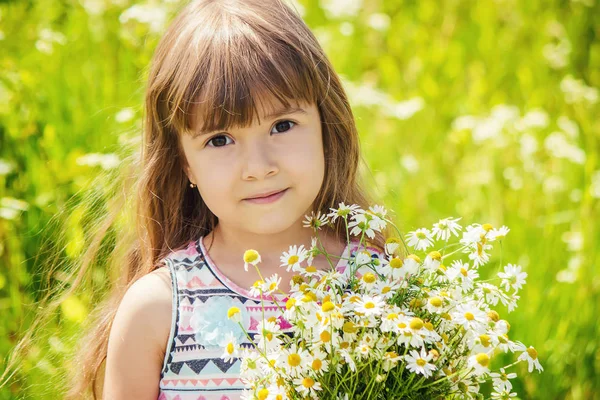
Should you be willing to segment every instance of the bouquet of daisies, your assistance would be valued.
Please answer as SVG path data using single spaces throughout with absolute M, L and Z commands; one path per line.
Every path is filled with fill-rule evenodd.
M 494 308 L 501 302 L 510 313 L 515 308 L 527 275 L 518 265 L 508 264 L 497 275 L 498 285 L 479 280 L 479 268 L 487 264 L 492 243 L 500 242 L 510 230 L 504 226 L 496 230 L 489 224 L 471 224 L 464 231 L 456 219 L 446 218 L 433 225 L 433 229 L 421 228 L 403 235 L 386 216 L 387 212 L 382 206 L 374 206 L 366 210 L 341 204 L 326 215 L 308 215 L 304 225 L 313 229 L 316 235 L 310 249 L 292 247 L 282 258 L 282 267 L 292 267 L 297 273 L 290 283 L 291 291 L 278 305 L 282 318 L 292 326 L 284 333 L 279 324 L 282 319 L 270 318 L 259 323 L 259 333 L 252 342 L 253 348 L 242 348 L 233 337 L 223 343 L 225 360 L 242 359 L 241 376 L 246 386 L 243 399 L 448 399 L 481 398 L 480 384 L 490 380 L 493 400 L 514 398 L 511 381 L 517 375 L 507 370 L 519 362 L 527 362 L 529 372 L 543 370 L 535 349 L 509 338 L 510 325 Z M 314 255 L 327 253 L 319 245 L 318 233 L 322 226 L 334 223 L 337 218 L 343 218 L 349 243 L 351 237 L 359 237 L 360 247 L 390 224 L 400 236 L 386 238 L 382 258 L 372 257 L 367 251 L 359 251 L 348 258 L 346 274 L 335 270 L 318 272 L 311 264 Z M 278 278 L 274 276 L 256 282 L 252 289 L 255 293 L 270 295 L 278 291 Z M 496 370 L 491 370 L 491 361 L 500 353 L 516 353 L 517 361 Z M 245 267 L 253 266 L 259 270 L 260 256 L 254 249 L 244 253 Z M 228 318 L 241 324 L 238 307 L 228 309 Z

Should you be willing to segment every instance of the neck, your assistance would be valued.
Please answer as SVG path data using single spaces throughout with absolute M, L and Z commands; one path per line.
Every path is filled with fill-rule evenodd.
M 205 237 L 204 243 L 211 254 L 219 254 L 220 258 L 225 259 L 232 263 L 238 262 L 243 265 L 243 255 L 246 250 L 251 249 L 258 251 L 261 256 L 261 267 L 274 268 L 280 265 L 279 259 L 283 252 L 287 252 L 292 245 L 304 245 L 305 250 L 311 248 L 311 238 L 317 236 L 312 229 L 303 227 L 300 219 L 298 222 L 285 231 L 275 233 L 263 234 L 245 231 L 230 227 L 219 222 L 215 229 Z M 333 232 L 322 229 L 318 231 L 319 247 L 324 247 L 327 253 L 339 256 L 345 244 L 338 240 Z

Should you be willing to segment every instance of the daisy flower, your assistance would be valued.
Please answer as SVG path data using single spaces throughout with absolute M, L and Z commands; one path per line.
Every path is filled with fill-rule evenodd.
M 282 278 L 277 275 L 279 274 L 273 274 L 273 275 L 265 280 L 263 290 L 264 288 L 264 293 L 268 295 L 271 294 L 276 291 L 279 287 Z
M 425 228 L 420 228 L 415 231 L 410 231 L 406 236 L 408 240 L 408 246 L 412 247 L 416 250 L 425 250 L 433 244 L 431 232 Z
M 300 272 L 300 263 L 306 259 L 307 251 L 304 247 L 304 245 L 300 245 L 300 247 L 294 245 L 289 247 L 289 251 L 282 254 L 284 255 L 280 257 L 281 264 L 279 265 L 282 267 L 286 267 L 286 271 L 295 270 L 293 271 Z
M 517 377 L 517 373 L 506 373 L 504 368 L 500 368 L 500 372 L 494 372 L 490 373 L 490 377 L 492 378 L 495 391 L 512 391 L 512 384 L 509 379 L 513 379 Z
M 502 240 L 507 234 L 510 230 L 508 227 L 504 226 L 500 227 L 502 228 L 491 230 L 488 235 L 490 241 L 495 240 Z
M 312 371 L 317 375 L 320 375 L 329 370 L 329 366 L 328 355 L 319 348 L 315 348 L 310 354 L 310 363 Z
M 462 228 L 457 222 L 463 217 L 454 219 L 450 217 L 438 221 L 438 222 L 433 225 L 432 234 L 436 236 L 436 240 L 442 240 L 446 241 L 450 238 L 451 234 L 458 236 L 457 230 L 461 230 Z
M 310 216 L 306 215 L 303 223 L 303 227 L 309 228 L 313 228 L 314 231 L 320 230 L 322 226 L 327 224 L 329 221 L 327 215 L 322 214 L 319 210 L 316 215 L 312 210 Z
M 426 377 L 430 377 L 437 368 L 432 364 L 428 362 L 432 360 L 432 355 L 426 352 L 425 348 L 422 348 L 420 354 L 416 350 L 411 350 L 409 355 L 404 356 L 407 363 L 406 367 L 412 372 L 424 375 Z
M 528 372 L 531 373 L 534 368 L 540 372 L 544 370 L 540 363 L 538 359 L 538 352 L 531 346 L 527 348 L 523 352 L 518 358 L 518 360 L 526 360 L 528 363 Z
M 225 336 L 220 345 L 220 346 L 224 347 L 224 352 L 220 358 L 226 362 L 231 363 L 235 361 L 239 353 L 239 348 L 236 337 L 230 332 L 225 335 Z
M 507 292 L 511 286 L 515 291 L 515 292 L 522 288 L 526 281 L 527 273 L 521 271 L 522 266 L 517 265 L 509 264 L 504 268 L 504 272 L 497 273 L 502 280 L 501 286 L 505 288 Z
M 445 307 L 443 298 L 438 296 L 432 296 L 434 297 L 430 297 L 427 301 L 426 308 L 430 313 L 435 314 L 440 314 L 444 312 Z
M 385 352 L 384 356 L 383 357 L 382 368 L 386 371 L 388 371 L 395 367 L 402 358 L 402 356 L 400 356 L 396 353 L 392 351 L 388 352 Z
M 386 255 L 390 256 L 390 255 L 394 254 L 400 245 L 402 243 L 400 238 L 395 237 L 391 237 L 386 239 L 385 247 L 385 251 Z
M 348 215 L 356 213 L 356 211 L 360 209 L 359 205 L 354 204 L 350 205 L 346 205 L 342 202 L 338 204 L 338 209 L 330 208 L 331 212 L 326 216 L 334 223 L 339 216 L 345 219 L 349 216 Z
M 322 390 L 321 384 L 308 376 L 297 378 L 293 380 L 296 390 L 305 396 L 310 396 L 316 399 L 317 392 Z
M 255 250 L 251 249 L 247 250 L 246 250 L 243 256 L 244 264 L 244 268 L 246 272 L 248 271 L 248 267 L 250 264 L 254 266 L 261 262 L 261 258 L 259 253 Z
M 363 232 L 372 240 L 375 236 L 375 231 L 380 231 L 381 221 L 378 217 L 374 216 L 363 211 L 355 214 L 351 216 L 351 221 L 348 225 L 349 230 L 351 227 L 350 234 L 355 236 L 359 236 L 363 234 Z
M 454 312 L 452 312 L 452 318 L 454 322 L 463 326 L 465 329 L 472 330 L 479 333 L 483 333 L 487 322 L 487 314 L 476 306 L 474 303 L 468 303 L 466 304 L 459 304 Z
M 293 343 L 289 348 L 283 349 L 280 353 L 280 365 L 287 371 L 288 375 L 297 377 L 302 375 L 306 372 L 307 364 L 310 358 L 308 351 L 298 347 L 296 343 Z
M 385 301 L 381 300 L 381 296 L 370 296 L 366 295 L 356 303 L 355 312 L 363 314 L 367 317 L 373 315 L 380 315 L 385 307 Z
M 503 389 L 499 387 L 494 386 L 494 390 L 491 394 L 491 399 L 496 400 L 508 400 L 517 396 L 517 393 L 511 392 L 511 390 L 509 389 Z
M 469 264 L 463 262 L 459 260 L 455 260 L 447 270 L 446 273 L 447 276 L 450 281 L 458 280 L 461 284 L 462 289 L 466 291 L 470 290 L 473 286 L 475 280 L 479 277 L 478 272 L 474 269 L 469 269 Z

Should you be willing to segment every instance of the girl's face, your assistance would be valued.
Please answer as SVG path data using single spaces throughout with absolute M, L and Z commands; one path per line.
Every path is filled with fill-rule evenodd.
M 260 123 L 255 119 L 249 127 L 206 133 L 194 131 L 194 135 L 182 135 L 181 142 L 187 162 L 186 173 L 190 181 L 196 185 L 206 205 L 219 218 L 219 224 L 257 234 L 272 234 L 284 231 L 303 219 L 304 215 L 310 212 L 314 201 L 322 185 L 325 167 L 320 116 L 315 104 L 298 103 L 292 110 L 284 110 L 281 103 L 274 101 L 274 108 L 264 109 L 259 106 Z M 251 202 L 247 198 L 270 192 L 285 190 L 277 200 L 267 203 Z

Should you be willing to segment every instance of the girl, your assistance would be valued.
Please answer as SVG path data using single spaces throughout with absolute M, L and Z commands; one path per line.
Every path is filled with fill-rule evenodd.
M 122 237 L 120 246 L 129 246 L 121 284 L 116 286 L 110 299 L 98 309 L 94 328 L 82 339 L 69 398 L 82 398 L 91 390 L 94 398 L 118 399 L 239 399 L 244 385 L 239 378 L 240 361 L 224 362 L 219 344 L 226 332 L 232 332 L 225 315 L 230 305 L 243 305 L 244 325 L 253 336 L 257 331 L 261 300 L 246 290 L 259 278 L 256 270 L 243 271 L 243 252 L 252 247 L 262 255 L 260 267 L 263 277 L 279 273 L 282 291 L 288 291 L 292 275 L 280 266 L 280 255 L 293 244 L 310 247 L 313 230 L 302 227 L 305 214 L 327 213 L 342 202 L 367 207 L 373 204 L 358 184 L 359 139 L 349 102 L 336 73 L 310 30 L 296 13 L 279 0 L 203 0 L 190 2 L 173 21 L 158 45 L 149 74 L 145 103 L 146 110 L 141 164 L 143 171 L 135 187 L 137 238 Z M 314 266 L 321 271 L 333 267 L 345 271 L 345 259 L 358 249 L 356 241 L 347 244 L 344 223 L 339 218 L 336 225 L 318 230 L 324 249 L 335 258 L 315 257 Z M 368 249 L 375 257 L 382 253 L 384 235 L 378 234 Z M 272 302 L 286 300 L 283 295 L 267 299 L 266 310 L 276 316 Z

